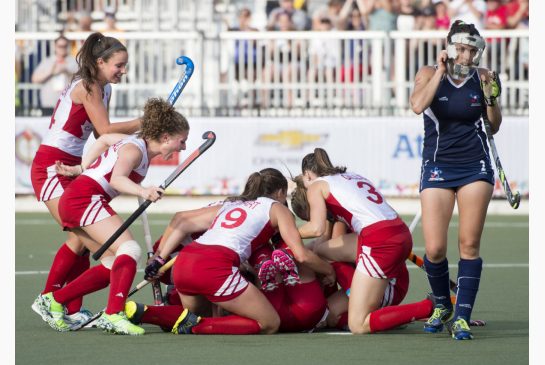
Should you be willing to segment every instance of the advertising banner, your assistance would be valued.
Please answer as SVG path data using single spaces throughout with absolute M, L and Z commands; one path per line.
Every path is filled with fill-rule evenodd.
M 329 154 L 333 164 L 343 166 L 368 178 L 387 196 L 414 197 L 418 195 L 423 137 L 423 123 L 420 117 L 318 118 L 190 118 L 191 129 L 186 150 L 168 162 L 155 158 L 142 185 L 160 185 L 179 163 L 202 143 L 201 135 L 208 130 L 214 131 L 218 137 L 216 143 L 178 178 L 168 189 L 168 193 L 190 195 L 227 195 L 240 193 L 247 177 L 253 172 L 268 167 L 277 168 L 287 176 L 300 174 L 302 158 L 316 147 L 324 148 Z M 525 196 L 529 195 L 528 132 L 528 117 L 504 117 L 500 132 L 494 136 L 502 164 L 512 188 Z M 15 180 L 15 194 L 31 194 L 30 167 L 34 154 L 49 126 L 49 118 L 16 118 L 15 149 L 16 162 Z M 494 195 L 503 195 L 501 185 L 497 180 Z M 86 147 L 95 140 L 91 137 Z

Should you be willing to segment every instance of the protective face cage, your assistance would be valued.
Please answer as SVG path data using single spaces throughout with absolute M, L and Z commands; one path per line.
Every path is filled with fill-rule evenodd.
M 447 53 L 448 57 L 447 64 L 447 70 L 450 76 L 456 80 L 463 79 L 479 64 L 486 45 L 485 40 L 480 36 L 475 34 L 471 35 L 468 33 L 454 33 L 451 37 L 447 47 Z M 455 43 L 465 44 L 477 48 L 477 52 L 472 60 L 472 64 L 468 66 L 460 64 L 455 62 L 457 55 L 456 47 Z

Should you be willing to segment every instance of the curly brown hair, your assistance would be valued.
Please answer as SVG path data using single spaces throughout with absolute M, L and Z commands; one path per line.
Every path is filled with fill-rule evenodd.
M 189 131 L 190 128 L 187 120 L 183 115 L 176 111 L 174 107 L 168 102 L 161 98 L 150 98 L 146 103 L 144 107 L 144 112 L 141 129 L 138 134 L 138 137 L 149 140 L 159 141 L 162 135 L 166 133 L 170 135 L 178 134 Z

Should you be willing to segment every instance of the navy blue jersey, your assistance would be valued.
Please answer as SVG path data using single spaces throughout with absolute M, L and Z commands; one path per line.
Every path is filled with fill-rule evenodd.
M 446 74 L 442 80 L 431 104 L 424 112 L 424 130 L 423 161 L 429 160 L 435 162 L 458 163 L 472 162 L 488 158 L 488 151 L 487 140 L 480 117 L 483 110 L 483 95 L 477 70 L 475 70 L 472 75 L 459 85 L 454 84 Z

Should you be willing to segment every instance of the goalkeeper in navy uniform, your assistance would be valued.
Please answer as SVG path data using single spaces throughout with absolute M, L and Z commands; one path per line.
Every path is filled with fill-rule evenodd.
M 425 266 L 435 302 L 434 313 L 424 325 L 424 331 L 431 333 L 441 332 L 445 326 L 455 340 L 473 339 L 469 324 L 480 282 L 483 261 L 480 256 L 480 242 L 489 203 L 493 192 L 494 178 L 486 135 L 480 118 L 484 113 L 489 120 L 492 133 L 496 133 L 499 129 L 502 119 L 501 111 L 498 102 L 501 91 L 501 85 L 495 73 L 478 66 L 485 47 L 485 42 L 474 25 L 457 21 L 452 24 L 447 37 L 447 49 L 440 52 L 437 57 L 437 65 L 423 67 L 418 71 L 410 101 L 413 112 L 424 115 L 424 141 L 420 188 L 423 233 L 425 242 Z M 459 249 L 457 301 L 454 308 L 450 300 L 447 252 L 447 234 L 455 203 L 459 206 Z

